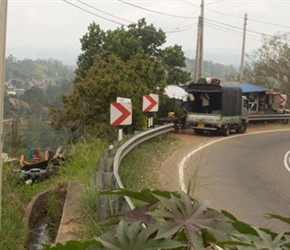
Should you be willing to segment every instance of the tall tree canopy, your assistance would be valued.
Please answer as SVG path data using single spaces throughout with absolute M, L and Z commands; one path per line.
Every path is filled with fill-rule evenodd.
M 263 43 L 261 47 L 248 56 L 251 61 L 250 68 L 245 75 L 249 81 L 254 82 L 255 84 L 279 91 L 288 95 L 289 98 L 290 92 L 290 73 L 289 69 L 290 63 L 290 49 L 289 45 L 290 37 L 290 33 L 278 33 L 273 36 L 263 36 Z
M 158 94 L 162 103 L 166 84 L 175 84 L 184 83 L 190 79 L 190 73 L 183 70 L 185 66 L 185 58 L 180 46 L 176 46 L 160 49 L 166 40 L 165 33 L 161 30 L 156 30 L 153 25 L 147 26 L 145 19 L 140 19 L 137 24 L 129 25 L 127 29 L 120 27 L 115 30 L 103 31 L 97 24 L 93 23 L 89 25 L 87 33 L 80 39 L 81 43 L 82 54 L 79 55 L 77 63 L 78 67 L 75 72 L 76 76 L 74 80 L 74 88 L 71 93 L 62 96 L 63 108 L 51 107 L 50 113 L 52 118 L 52 123 L 55 128 L 65 127 L 66 129 L 79 135 L 91 132 L 102 138 L 111 140 L 116 139 L 115 129 L 110 125 L 110 103 L 115 102 L 117 97 L 131 98 L 132 102 L 133 123 L 127 129 L 143 129 L 146 125 L 147 116 L 142 111 L 142 107 L 143 95 L 151 93 Z

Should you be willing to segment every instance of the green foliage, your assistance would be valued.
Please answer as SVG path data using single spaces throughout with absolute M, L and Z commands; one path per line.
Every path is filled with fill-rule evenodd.
M 55 84 L 67 79 L 71 80 L 74 77 L 73 70 L 67 66 L 64 66 L 62 62 L 54 59 L 43 60 L 37 59 L 39 60 L 34 61 L 30 59 L 19 60 L 11 55 L 9 55 L 6 59 L 5 75 L 5 79 L 7 82 L 14 80 L 14 84 L 16 81 L 19 87 L 23 87 L 27 88 L 28 86 L 26 82 L 33 84 L 39 84 L 43 85 L 50 84 Z
M 107 147 L 107 143 L 97 138 L 83 138 L 80 142 L 71 146 L 70 150 L 66 154 L 66 159 L 63 166 L 59 169 L 59 178 L 66 183 L 71 180 L 78 180 L 82 182 L 81 198 L 79 214 L 75 218 L 79 224 L 76 233 L 79 238 L 87 240 L 100 233 L 101 229 L 97 225 L 96 221 L 97 221 L 98 202 L 97 195 L 98 195 L 94 180 L 94 174 L 98 169 L 98 159 L 102 157 L 104 149 Z
M 12 173 L 13 165 L 5 163 L 4 162 L 3 167 L 2 190 L 3 190 L 2 197 L 1 217 L 0 244 L 0 249 L 5 249 L 9 250 L 18 249 L 23 244 L 24 240 L 23 235 L 25 231 L 23 224 L 23 218 L 25 211 L 25 205 L 22 200 L 20 200 L 16 192 L 17 188 L 17 179 L 15 173 Z M 13 235 L 13 241 L 10 239 Z
M 130 225 L 121 220 L 116 229 L 116 236 L 113 235 L 109 232 L 96 239 L 101 242 L 105 249 L 120 250 L 139 250 L 162 249 L 172 249 L 186 245 L 173 240 L 167 239 L 158 239 L 154 237 L 154 235 L 158 229 L 158 225 L 153 225 L 149 227 L 144 228 L 140 222 L 135 222 Z M 89 249 L 93 250 L 94 248 L 90 247 Z
M 0 237 L 0 249 L 12 250 L 21 248 L 26 240 L 25 237 L 26 232 L 24 228 L 23 218 L 27 205 L 35 195 L 46 190 L 50 189 L 51 193 L 48 198 L 46 206 L 46 211 L 51 219 L 50 229 L 51 237 L 55 237 L 58 229 L 60 219 L 62 214 L 63 202 L 66 192 L 66 187 L 69 180 L 79 180 L 83 183 L 83 187 L 81 195 L 81 203 L 80 214 L 74 217 L 75 222 L 79 225 L 75 233 L 79 238 L 84 238 L 88 240 L 97 235 L 99 232 L 96 222 L 97 216 L 97 191 L 94 184 L 93 174 L 97 169 L 98 163 L 98 159 L 102 157 L 103 151 L 107 144 L 98 139 L 91 139 L 83 139 L 82 143 L 73 145 L 70 151 L 65 153 L 66 159 L 60 167 L 58 172 L 53 175 L 44 182 L 38 182 L 31 185 L 24 185 L 20 180 L 20 172 L 13 172 L 13 170 L 20 170 L 19 162 L 3 163 L 3 182 L 2 211 Z M 68 243 L 66 249 L 85 249 L 84 246 L 88 246 L 88 242 L 82 243 L 77 242 L 75 243 Z M 61 244 L 56 245 L 61 246 Z
M 106 31 L 101 30 L 99 26 L 93 23 L 88 27 L 88 31 L 81 39 L 83 53 L 78 58 L 78 67 L 75 72 L 74 88 L 71 94 L 62 95 L 63 108 L 51 107 L 50 112 L 53 126 L 57 129 L 65 127 L 74 139 L 85 133 L 89 133 L 110 141 L 116 139 L 116 129 L 109 126 L 110 122 L 110 104 L 116 101 L 117 97 L 131 98 L 132 104 L 132 125 L 127 127 L 128 130 L 143 130 L 145 126 L 146 115 L 143 114 L 142 107 L 143 95 L 151 93 L 159 95 L 161 102 L 164 97 L 164 89 L 167 84 L 177 84 L 186 82 L 190 79 L 189 73 L 183 70 L 185 66 L 185 58 L 180 46 L 169 47 L 162 50 L 161 47 L 165 42 L 165 33 L 161 30 L 156 30 L 153 25 L 147 25 L 145 19 L 140 19 L 137 24 L 128 25 L 128 31 L 123 27 L 112 30 Z
M 247 78 L 249 80 L 255 84 L 266 87 L 270 89 L 277 90 L 288 95 L 289 99 L 290 91 L 290 87 L 289 83 L 290 75 L 289 69 L 290 55 L 290 47 L 288 42 L 290 38 L 290 33 L 282 33 L 278 32 L 275 36 L 263 36 L 263 43 L 261 47 L 256 50 L 250 55 L 247 56 L 251 62 L 248 63 L 247 70 L 245 75 Z
M 77 250 L 84 250 L 93 245 L 96 246 L 97 242 L 95 241 L 77 242 L 79 241 L 68 241 L 68 242 L 64 244 L 58 243 L 54 246 L 46 245 L 41 249 L 44 250 Z M 97 249 L 99 248 L 94 248 Z
M 97 170 L 98 163 L 98 159 L 102 157 L 103 150 L 106 148 L 107 143 L 103 141 L 98 138 L 82 138 L 81 142 L 75 145 L 72 145 L 70 149 L 66 154 L 65 166 L 60 169 L 60 172 L 63 176 L 63 178 L 67 178 L 69 180 L 73 179 L 83 181 L 89 184 L 93 183 L 92 173 Z
M 133 149 L 129 154 L 125 156 L 121 163 L 119 170 L 120 177 L 122 181 L 124 186 L 128 189 L 133 190 L 141 190 L 147 188 L 152 189 L 156 189 L 160 188 L 161 184 L 160 183 L 159 172 L 163 162 L 178 148 L 182 145 L 182 142 L 176 139 L 169 137 L 164 136 L 160 136 L 151 139 L 141 144 Z
M 122 195 L 141 200 L 149 204 L 142 209 L 136 208 L 132 211 L 126 212 L 122 212 L 120 216 L 120 221 L 117 227 L 117 233 L 107 233 L 99 238 L 105 237 L 106 241 L 102 242 L 104 244 L 115 242 L 113 245 L 103 245 L 108 249 L 123 249 L 122 247 L 116 248 L 114 247 L 128 241 L 124 232 L 131 228 L 126 223 L 130 223 L 133 228 L 138 228 L 141 223 L 145 223 L 146 230 L 150 229 L 155 232 L 154 239 L 165 240 L 175 240 L 183 244 L 188 244 L 196 250 L 201 249 L 209 249 L 214 246 L 218 246 L 224 249 L 231 249 L 235 246 L 245 250 L 252 249 L 285 249 L 289 248 L 289 234 L 284 232 L 279 234 L 273 232 L 267 229 L 261 229 L 239 221 L 232 215 L 225 211 L 219 211 L 209 208 L 205 204 L 191 198 L 183 192 L 179 193 L 154 190 L 143 190 L 139 192 L 123 189 L 118 189 L 104 192 L 102 194 Z M 132 234 L 136 236 L 134 245 L 140 243 L 136 234 Z M 159 245 L 154 245 L 152 249 L 159 249 Z M 144 231 L 140 227 L 137 234 Z M 285 218 L 277 216 L 285 222 Z
M 24 154 L 28 148 L 36 148 L 42 150 L 48 150 L 53 151 L 57 149 L 60 145 L 65 146 L 68 140 L 68 135 L 62 127 L 58 132 L 51 126 L 48 111 L 49 106 L 53 104 L 57 107 L 61 107 L 62 103 L 59 95 L 71 91 L 73 85 L 71 81 L 74 75 L 73 70 L 65 66 L 61 62 L 52 59 L 46 60 L 18 60 L 11 55 L 6 60 L 6 73 L 9 72 L 5 80 L 17 88 L 23 89 L 23 93 L 15 95 L 5 95 L 4 102 L 4 115 L 5 119 L 4 128 L 4 149 L 7 154 L 14 156 Z

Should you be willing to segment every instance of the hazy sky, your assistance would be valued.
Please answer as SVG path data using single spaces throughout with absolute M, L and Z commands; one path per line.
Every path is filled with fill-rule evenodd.
M 6 48 L 27 47 L 42 49 L 50 48 L 64 50 L 80 50 L 80 38 L 87 32 L 87 28 L 94 20 L 103 30 L 114 29 L 122 25 L 126 26 L 131 23 L 135 23 L 144 16 L 148 24 L 153 24 L 156 28 L 160 28 L 167 33 L 167 46 L 176 44 L 181 45 L 187 57 L 194 58 L 196 43 L 198 17 L 200 13 L 201 0 L 166 0 L 132 0 L 128 1 L 116 0 L 86 0 L 82 1 L 76 0 L 8 0 L 7 39 Z M 249 52 L 261 46 L 261 34 L 272 35 L 279 31 L 284 32 L 290 31 L 290 0 L 268 0 L 263 1 L 255 0 L 213 0 L 215 1 L 205 0 L 204 43 L 204 52 L 223 52 L 227 50 L 240 56 L 242 48 L 242 39 L 244 20 L 244 15 L 247 14 L 247 28 L 246 51 Z

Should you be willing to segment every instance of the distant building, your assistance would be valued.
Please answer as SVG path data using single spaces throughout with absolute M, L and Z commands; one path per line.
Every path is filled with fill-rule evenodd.
M 264 114 L 281 113 L 290 112 L 285 109 L 287 97 L 281 93 L 275 92 L 269 89 L 262 87 L 246 82 L 238 83 L 240 82 L 224 82 L 221 84 L 225 84 L 230 86 L 239 87 L 242 89 L 243 95 L 247 97 L 249 106 L 249 114 Z

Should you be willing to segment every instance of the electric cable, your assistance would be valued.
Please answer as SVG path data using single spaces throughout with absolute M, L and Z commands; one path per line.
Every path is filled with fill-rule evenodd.
M 218 24 L 216 23 L 226 26 L 231 27 L 236 29 L 243 30 L 243 28 L 238 27 L 225 23 L 212 20 L 208 19 L 205 19 L 205 20 L 213 23 L 214 24 Z M 247 32 L 250 32 L 254 34 L 262 35 L 270 37 L 273 35 L 267 35 L 269 34 L 262 33 L 255 31 L 247 29 Z
M 198 18 L 196 17 L 186 16 L 182 16 L 170 14 L 156 11 L 152 10 L 142 7 L 141 6 L 126 2 L 122 0 L 118 0 L 118 1 L 131 6 L 137 8 L 148 11 L 154 13 L 161 15 L 170 16 L 170 17 L 179 18 Z
M 73 6 L 76 8 L 77 8 L 88 13 L 101 18 L 114 23 L 117 24 L 124 26 L 128 26 L 128 25 L 112 20 L 108 18 L 104 17 L 92 12 L 85 9 L 66 0 L 63 0 L 64 2 Z
M 119 17 L 111 14 L 107 12 L 101 10 L 97 8 L 95 8 L 95 7 L 84 2 L 79 0 L 75 0 L 82 4 L 93 9 L 109 16 L 112 17 L 119 19 L 126 22 L 133 23 L 133 22 Z
M 205 26 L 218 30 L 234 35 L 241 37 L 243 36 L 243 34 L 233 30 L 227 29 L 221 26 L 216 25 L 208 23 L 205 23 Z M 261 42 L 260 40 L 259 40 L 255 37 L 247 35 L 247 39 L 248 39 Z
M 272 23 L 263 21 L 259 21 L 254 19 L 248 18 L 249 21 L 251 21 L 265 24 L 274 26 L 286 28 L 290 28 L 290 26 L 277 24 Z
M 290 28 L 290 26 L 278 24 L 276 23 L 267 22 L 259 20 L 253 19 L 248 17 L 247 20 L 250 21 L 261 23 L 274 26 L 286 28 Z M 233 17 L 239 19 L 244 19 L 244 17 L 240 17 L 236 16 L 221 12 L 217 11 L 207 8 L 204 8 L 208 11 L 216 13 L 222 15 L 230 17 Z

